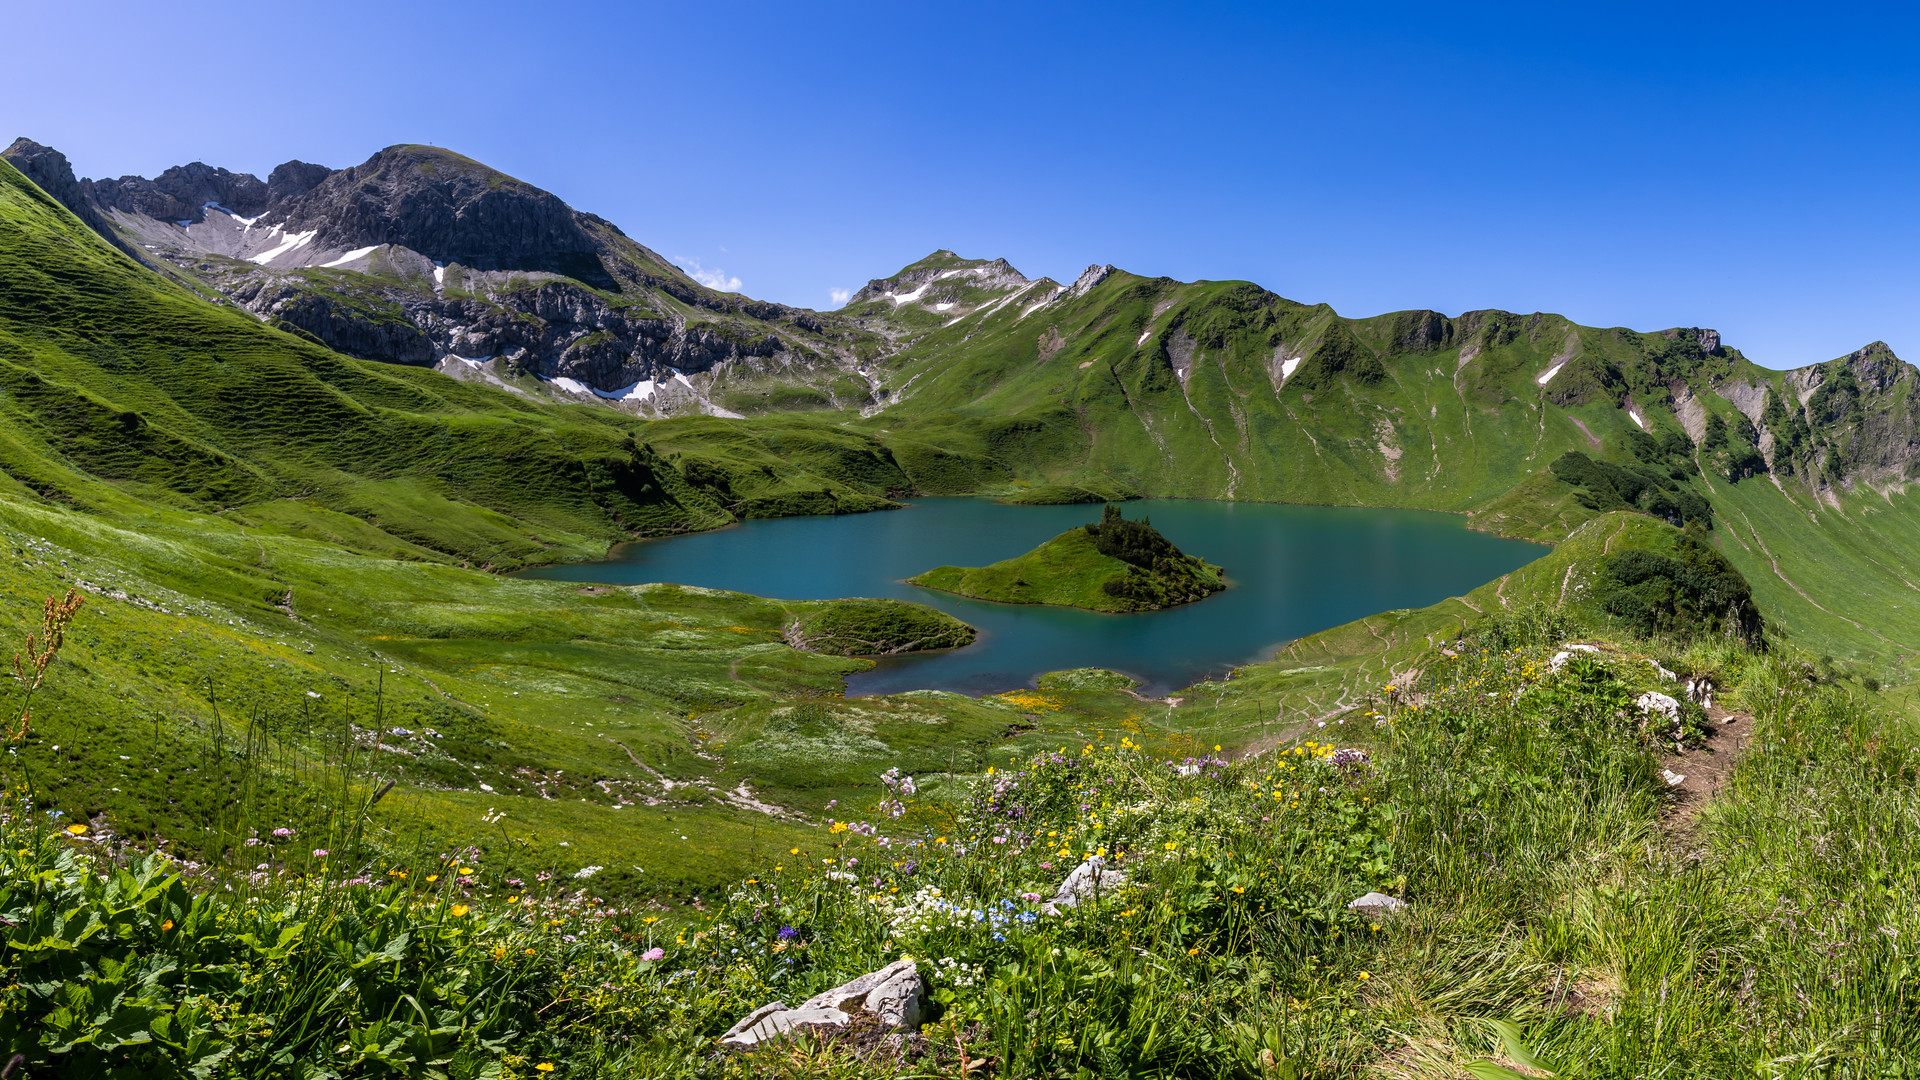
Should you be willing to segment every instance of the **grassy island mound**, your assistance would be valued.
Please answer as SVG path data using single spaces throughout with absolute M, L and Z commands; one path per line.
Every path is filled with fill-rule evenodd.
M 877 656 L 960 647 L 971 643 L 978 636 L 975 628 L 936 609 L 901 600 L 858 598 L 828 601 L 813 606 L 787 625 L 783 636 L 791 647 L 814 653 L 847 656 Z
M 1128 521 L 1109 503 L 1100 522 L 1067 531 L 1019 557 L 977 568 L 941 566 L 910 579 L 909 583 L 969 597 L 1008 603 L 1046 604 L 1117 613 L 1158 610 L 1199 600 L 1225 588 L 1224 570 L 1181 552 L 1152 527 L 1149 520 Z
M 1065 691 L 1101 691 L 1130 690 L 1139 685 L 1139 681 L 1123 673 L 1109 669 L 1093 668 L 1080 668 L 1044 673 L 1037 678 L 1037 687 L 1042 690 Z

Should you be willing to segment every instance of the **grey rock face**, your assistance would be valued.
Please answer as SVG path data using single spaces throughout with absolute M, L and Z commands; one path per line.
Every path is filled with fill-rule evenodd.
M 283 320 L 340 352 L 366 359 L 409 364 L 431 364 L 445 356 L 513 358 L 519 369 L 546 379 L 565 376 L 608 391 L 646 379 L 665 379 L 675 372 L 700 373 L 732 360 L 775 357 L 786 345 L 771 332 L 743 342 L 679 320 L 636 314 L 573 282 L 556 278 L 533 288 L 491 289 L 486 275 L 477 275 L 480 295 L 448 296 L 416 289 L 370 288 L 350 303 L 331 293 L 314 290 L 302 275 L 249 272 L 222 289 L 238 305 L 268 321 Z
M 401 146 L 383 150 L 361 165 L 333 172 L 276 209 L 291 234 L 315 230 L 318 248 L 353 249 L 389 243 L 412 249 L 437 262 L 460 264 L 483 270 L 531 270 L 563 274 L 599 287 L 614 287 L 613 279 L 601 262 L 598 246 L 573 210 L 557 197 L 453 153 L 429 147 Z M 291 188 L 302 175 L 291 171 L 283 178 Z
M 1109 264 L 1096 264 L 1088 267 L 1065 292 L 1068 298 L 1084 294 L 1102 282 L 1115 271 L 1115 267 Z
M 138 214 L 164 221 L 203 222 L 206 204 L 213 203 L 243 217 L 252 217 L 268 209 L 268 187 L 256 177 L 195 162 L 170 168 L 152 180 L 136 176 L 124 176 L 116 180 L 81 181 L 91 201 L 104 208 Z
M 269 204 L 279 204 L 310 191 L 335 171 L 324 166 L 294 160 L 279 165 L 271 172 L 267 182 Z
M 892 1031 L 911 1031 L 919 1027 L 923 1017 L 921 979 L 914 960 L 902 960 L 818 995 L 791 1009 L 778 1000 L 749 1013 L 719 1038 L 723 1046 L 735 1049 L 752 1049 L 799 1027 L 810 1025 L 841 1029 L 852 1021 L 852 1011 L 866 1009 Z

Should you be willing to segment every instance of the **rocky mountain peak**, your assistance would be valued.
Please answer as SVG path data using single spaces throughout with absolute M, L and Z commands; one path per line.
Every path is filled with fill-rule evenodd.
M 268 186 L 251 174 L 234 172 L 196 161 L 187 165 L 171 167 L 152 179 L 136 176 L 82 181 L 93 202 L 104 208 L 143 215 L 157 220 L 196 223 L 204 220 L 206 207 L 212 205 L 243 217 L 254 217 L 268 208 Z
M 329 167 L 293 160 L 279 165 L 271 172 L 267 182 L 269 203 L 277 204 L 306 193 L 318 185 L 334 172 Z
M 966 259 L 942 248 L 908 266 L 889 278 L 871 280 L 848 300 L 849 309 L 877 300 L 887 300 L 896 304 L 918 301 L 928 303 L 962 300 L 961 290 L 985 290 L 999 292 L 1027 285 L 1029 280 L 1003 258 L 991 260 Z
M 1088 267 L 1067 290 L 1067 297 L 1083 295 L 1102 282 L 1116 270 L 1112 264 L 1095 264 Z
M 19 137 L 0 154 L 0 159 L 4 159 L 44 190 L 59 199 L 63 190 L 72 188 L 77 182 L 70 163 L 62 152 L 24 137 Z
M 386 147 L 363 164 L 328 174 L 274 211 L 287 233 L 315 232 L 315 249 L 356 249 L 392 243 L 418 252 L 439 263 L 459 263 L 478 270 L 547 271 L 573 277 L 598 287 L 618 288 L 598 257 L 598 245 L 573 210 L 557 197 L 449 150 L 415 145 Z M 292 184 L 304 175 L 289 169 L 283 179 Z

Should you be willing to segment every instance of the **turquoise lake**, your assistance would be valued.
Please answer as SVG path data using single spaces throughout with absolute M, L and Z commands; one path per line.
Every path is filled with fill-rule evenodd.
M 1175 546 L 1225 568 L 1231 587 L 1201 602 L 1160 612 L 1111 616 L 1072 609 L 975 601 L 908 585 L 902 580 L 938 565 L 978 566 L 1018 555 L 1069 528 L 1099 519 L 1099 505 L 1021 507 L 981 498 L 922 498 L 902 510 L 852 515 L 751 520 L 723 530 L 621 545 L 608 561 L 541 568 L 526 577 L 618 585 L 669 582 L 796 600 L 862 596 L 915 600 L 946 611 L 981 630 L 974 645 L 941 653 L 882 660 L 875 669 L 848 677 L 848 696 L 928 688 L 978 695 L 1031 685 L 1040 673 L 1076 667 L 1111 667 L 1143 681 L 1142 692 L 1157 695 L 1272 655 L 1275 648 L 1295 638 L 1388 609 L 1420 607 L 1466 592 L 1547 553 L 1546 547 L 1469 531 L 1460 516 L 1420 511 L 1179 500 L 1143 500 L 1121 504 L 1127 518 L 1147 517 Z

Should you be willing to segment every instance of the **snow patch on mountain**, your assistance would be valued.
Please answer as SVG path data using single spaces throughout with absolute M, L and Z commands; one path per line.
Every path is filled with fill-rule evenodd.
M 283 256 L 311 242 L 317 234 L 317 230 L 309 230 L 295 234 L 288 234 L 279 246 L 249 257 L 247 260 L 261 265 L 266 265 Z M 280 234 L 281 225 L 274 225 L 269 233 L 270 237 Z
M 334 268 L 366 257 L 378 250 L 381 245 L 375 245 L 350 251 L 330 261 L 320 264 L 324 268 Z

